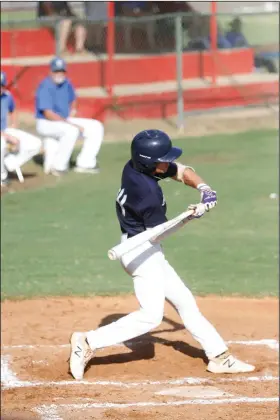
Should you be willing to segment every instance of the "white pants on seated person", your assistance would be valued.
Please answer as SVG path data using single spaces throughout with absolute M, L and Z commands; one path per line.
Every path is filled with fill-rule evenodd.
M 7 153 L 7 146 L 5 138 L 1 135 L 1 181 L 3 181 L 7 178 L 8 174 L 7 170 L 4 164 L 4 159 Z
M 52 121 L 44 119 L 37 119 L 36 130 L 44 139 L 44 170 L 47 174 L 52 169 L 60 171 L 64 171 L 68 169 L 71 156 L 76 142 L 80 134 L 79 129 L 65 122 L 57 121 Z
M 45 172 L 49 172 L 51 168 L 61 171 L 67 170 L 69 166 L 69 162 L 76 142 L 81 134 L 77 127 L 70 125 L 65 122 L 55 121 L 51 121 L 43 119 L 37 119 L 37 132 L 44 137 L 44 147 L 45 153 L 44 168 Z M 85 129 L 82 136 L 83 140 L 83 144 L 82 149 L 77 158 L 77 166 L 86 169 L 94 168 L 96 165 L 96 157 L 100 149 L 101 144 L 103 140 L 104 132 L 103 124 L 96 120 L 81 118 L 69 118 L 69 122 L 79 125 Z
M 92 119 L 82 118 L 69 118 L 69 121 L 73 123 L 83 127 L 84 130 L 83 135 L 83 144 L 82 149 L 80 153 L 77 158 L 77 166 L 83 168 L 94 168 L 96 165 L 96 158 L 99 152 L 104 136 L 104 126 L 100 121 Z
M 185 327 L 200 344 L 209 359 L 213 358 L 227 350 L 227 346 L 216 330 L 205 317 L 201 313 L 191 292 L 165 258 L 160 245 L 155 245 L 148 242 L 124 255 L 121 261 L 123 267 L 128 274 L 133 278 L 135 294 L 138 300 L 140 308 L 134 312 L 129 314 L 110 324 L 88 332 L 86 334 L 88 342 L 92 350 L 115 345 L 127 341 L 144 334 L 159 326 L 163 319 L 165 299 L 168 299 L 176 308 L 183 322 Z
M 4 132 L 18 139 L 19 141 L 19 151 L 17 154 L 13 154 L 9 153 L 7 149 L 7 143 L 5 139 L 1 136 L 1 180 L 4 180 L 7 176 L 7 170 L 11 172 L 17 168 L 15 167 L 20 167 L 31 159 L 40 152 L 41 146 L 41 140 L 37 137 L 31 134 L 21 130 L 13 128 L 7 128 Z M 12 155 L 13 159 L 10 159 L 11 155 Z

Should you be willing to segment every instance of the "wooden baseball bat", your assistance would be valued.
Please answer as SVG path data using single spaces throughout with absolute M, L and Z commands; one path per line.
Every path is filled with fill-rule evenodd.
M 145 231 L 133 237 L 128 239 L 121 243 L 115 246 L 108 251 L 108 255 L 109 259 L 114 260 L 120 259 L 123 255 L 142 245 L 143 244 L 148 241 L 152 243 L 158 243 L 179 229 L 187 223 L 194 212 L 194 210 L 190 210 L 180 214 L 176 217 L 170 220 L 151 229 Z

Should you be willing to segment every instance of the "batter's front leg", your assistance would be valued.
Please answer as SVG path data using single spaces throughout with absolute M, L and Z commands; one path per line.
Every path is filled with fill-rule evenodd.
M 144 334 L 154 329 L 162 322 L 165 297 L 162 276 L 157 277 L 153 277 L 149 271 L 141 273 L 133 277 L 135 294 L 140 305 L 140 309 L 106 326 L 101 327 L 96 330 L 88 332 L 86 336 L 91 349 L 97 349 L 114 345 L 127 341 Z
M 114 345 L 127 341 L 144 334 L 155 328 L 162 322 L 165 298 L 163 277 L 164 275 L 162 268 L 160 253 L 154 248 L 146 253 L 144 258 L 140 258 L 140 262 L 133 263 L 133 258 L 123 262 L 125 270 L 133 277 L 135 294 L 140 305 L 140 309 L 106 326 L 84 333 L 72 333 L 71 342 L 70 370 L 75 379 L 82 379 L 85 366 L 93 355 L 92 351 L 97 349 Z

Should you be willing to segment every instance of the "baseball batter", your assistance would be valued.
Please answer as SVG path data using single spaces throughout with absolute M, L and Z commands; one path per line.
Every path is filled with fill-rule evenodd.
M 50 64 L 50 74 L 40 84 L 36 92 L 36 124 L 38 133 L 44 138 L 44 172 L 58 176 L 64 174 L 69 168 L 69 162 L 76 142 L 80 136 L 83 140 L 83 145 L 81 151 L 77 157 L 75 172 L 97 174 L 99 170 L 96 159 L 102 143 L 104 134 L 103 124 L 99 121 L 91 119 L 75 117 L 77 111 L 76 94 L 73 86 L 67 75 L 67 67 L 65 61 L 59 57 L 55 57 Z
M 253 371 L 254 367 L 235 358 L 229 351 L 225 343 L 214 327 L 210 323 L 201 313 L 191 292 L 165 258 L 162 248 L 159 244 L 153 245 L 148 241 L 126 254 L 121 259 L 122 266 L 133 279 L 135 293 L 140 306 L 138 310 L 106 326 L 87 332 L 76 332 L 72 334 L 71 343 L 70 369 L 74 378 L 79 380 L 83 378 L 85 367 L 97 349 L 114 345 L 129 340 L 146 333 L 155 328 L 161 323 L 163 316 L 165 299 L 169 300 L 176 308 L 186 328 L 199 343 L 204 350 L 209 360 L 207 371 L 214 373 L 230 373 L 249 372 Z M 122 242 L 150 228 L 166 222 L 166 204 L 162 190 L 159 185 L 160 180 L 168 177 L 198 190 L 201 195 L 201 201 L 205 206 L 190 206 L 194 211 L 193 217 L 198 218 L 204 215 L 205 207 L 208 211 L 217 205 L 217 194 L 200 177 L 192 168 L 174 162 L 182 154 L 182 150 L 173 146 L 171 141 L 167 134 L 159 130 L 148 130 L 138 133 L 133 140 L 131 146 L 131 158 L 124 167 L 122 175 L 121 187 L 117 195 L 116 210 L 122 234 Z
M 1 72 L 1 187 L 8 185 L 8 173 L 15 171 L 17 167 L 21 167 L 34 156 L 40 152 L 41 146 L 41 140 L 37 137 L 24 131 L 15 128 L 16 124 L 15 112 L 16 106 L 13 96 L 6 87 L 7 83 L 7 78 L 6 73 Z

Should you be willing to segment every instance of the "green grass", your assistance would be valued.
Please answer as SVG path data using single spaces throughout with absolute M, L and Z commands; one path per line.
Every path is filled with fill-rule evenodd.
M 175 142 L 184 149 L 183 162 L 192 165 L 218 193 L 219 205 L 202 219 L 194 221 L 164 242 L 166 256 L 195 294 L 252 295 L 261 296 L 278 294 L 278 225 L 278 200 L 270 200 L 269 193 L 278 191 L 277 160 L 278 152 L 277 131 L 262 131 L 243 134 L 196 138 L 189 138 Z M 110 261 L 107 256 L 108 249 L 119 242 L 119 228 L 115 215 L 114 201 L 119 184 L 122 167 L 128 157 L 129 144 L 105 144 L 102 148 L 100 159 L 102 173 L 98 176 L 83 175 L 71 173 L 56 185 L 7 195 L 2 196 L 2 298 L 10 298 L 53 295 L 87 295 L 125 293 L 133 291 L 131 279 L 122 269 L 119 263 Z M 189 203 L 197 202 L 199 197 L 197 192 L 171 180 L 161 183 L 168 203 L 169 217 L 173 217 L 183 211 Z

